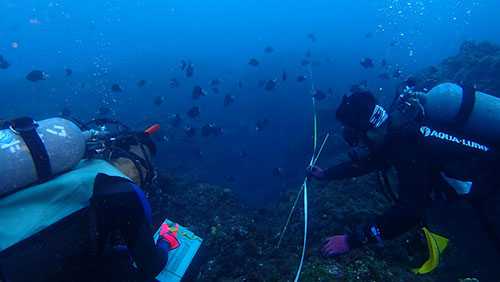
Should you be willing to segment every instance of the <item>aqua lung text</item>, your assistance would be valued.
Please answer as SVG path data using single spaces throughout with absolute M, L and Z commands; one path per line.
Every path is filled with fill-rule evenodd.
M 488 151 L 490 149 L 486 146 L 470 140 L 464 139 L 459 138 L 447 133 L 441 132 L 436 130 L 432 130 L 432 129 L 426 126 L 421 126 L 420 131 L 425 137 L 429 137 L 429 136 L 437 138 L 443 140 L 445 140 L 459 144 L 472 148 L 477 149 L 484 151 Z

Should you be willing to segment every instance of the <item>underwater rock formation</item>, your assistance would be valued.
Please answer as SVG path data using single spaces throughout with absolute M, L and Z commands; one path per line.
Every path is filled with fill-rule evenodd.
M 413 76 L 417 79 L 422 82 L 424 87 L 428 88 L 443 82 L 462 82 L 469 85 L 475 85 L 481 91 L 500 96 L 500 46 L 494 44 L 487 41 L 481 43 L 477 43 L 473 41 L 465 41 L 459 49 L 459 54 L 448 58 L 444 60 L 436 67 L 430 67 L 426 68 Z
M 166 217 L 183 225 L 205 240 L 188 274 L 188 281 L 293 281 L 301 255 L 303 237 L 303 207 L 298 204 L 279 249 L 276 248 L 289 211 L 294 201 L 297 191 L 289 190 L 282 193 L 278 201 L 254 210 L 248 210 L 239 203 L 230 189 L 209 184 L 184 182 L 177 178 L 160 172 L 158 184 L 153 186 L 147 194 L 153 210 L 153 220 L 155 229 Z M 372 175 L 351 180 L 328 183 L 313 183 L 310 190 L 309 227 L 307 251 L 301 281 L 431 281 L 436 280 L 445 281 L 443 272 L 426 276 L 416 276 L 409 270 L 421 262 L 411 263 L 408 254 L 404 249 L 404 238 L 385 243 L 386 247 L 374 246 L 358 249 L 338 259 L 324 260 L 319 253 L 323 239 L 333 232 L 344 232 L 344 225 L 353 228 L 369 214 L 386 208 L 387 204 L 381 195 L 373 191 L 374 179 Z

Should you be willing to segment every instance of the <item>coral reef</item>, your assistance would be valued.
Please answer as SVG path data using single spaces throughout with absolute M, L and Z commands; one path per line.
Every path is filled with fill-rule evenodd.
M 279 201 L 251 211 L 239 204 L 230 189 L 202 183 L 186 183 L 167 175 L 160 174 L 160 184 L 147 193 L 154 212 L 154 223 L 159 226 L 165 215 L 170 219 L 181 223 L 205 240 L 198 254 L 200 263 L 186 275 L 197 281 L 292 281 L 296 273 L 302 249 L 303 237 L 303 208 L 300 200 L 297 206 L 279 249 L 276 248 L 287 216 L 294 202 L 297 190 L 290 190 L 282 193 Z M 405 245 L 405 240 L 420 231 L 416 230 L 404 238 L 385 243 L 381 246 L 364 247 L 341 257 L 327 260 L 321 257 L 319 252 L 323 239 L 334 234 L 347 232 L 361 222 L 371 213 L 383 210 L 388 204 L 382 196 L 373 190 L 374 179 L 372 175 L 360 178 L 328 183 L 312 183 L 309 190 L 309 228 L 307 249 L 301 281 L 446 281 L 448 271 L 440 271 L 424 276 L 416 276 L 410 270 L 425 261 L 425 254 L 410 254 Z M 160 186 L 169 188 L 160 190 Z M 412 257 L 420 260 L 411 261 Z

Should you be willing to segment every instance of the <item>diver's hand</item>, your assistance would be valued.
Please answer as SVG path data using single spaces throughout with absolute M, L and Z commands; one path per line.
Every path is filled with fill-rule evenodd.
M 306 174 L 307 176 L 311 176 L 316 179 L 319 180 L 325 180 L 326 178 L 326 176 L 324 170 L 317 166 L 308 166 L 306 169 Z
M 170 231 L 170 229 L 167 223 L 163 223 L 160 232 L 157 244 L 161 241 L 165 241 L 169 244 L 170 248 L 170 250 L 177 248 L 180 244 L 178 240 L 177 239 L 177 234 L 178 224 L 176 224 L 175 229 L 175 231 Z
M 347 242 L 347 236 L 345 235 L 337 235 L 328 238 L 324 241 L 323 245 L 324 244 L 321 251 L 322 255 L 326 258 L 328 258 L 332 257 L 336 255 L 348 253 L 350 250 L 350 248 Z

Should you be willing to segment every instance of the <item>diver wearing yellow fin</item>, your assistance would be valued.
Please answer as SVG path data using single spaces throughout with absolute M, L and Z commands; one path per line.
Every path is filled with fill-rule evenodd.
M 480 126 L 490 125 L 493 129 L 500 124 L 500 107 L 492 109 L 477 106 L 477 102 L 482 99 L 493 99 L 500 104 L 500 99 L 466 86 L 447 83 L 437 85 L 427 93 L 416 91 L 416 81 L 408 79 L 405 90 L 397 93 L 394 103 L 388 111 L 381 107 L 371 92 L 360 92 L 344 97 L 336 113 L 337 120 L 341 122 L 344 140 L 353 148 L 349 153 L 349 160 L 324 170 L 317 166 L 307 167 L 307 174 L 318 180 L 337 180 L 353 178 L 376 171 L 380 190 L 391 204 L 390 208 L 381 214 L 372 216 L 363 224 L 350 234 L 337 235 L 327 238 L 322 249 L 323 256 L 327 258 L 348 252 L 365 244 L 381 242 L 401 235 L 417 226 L 421 225 L 425 217 L 425 210 L 435 198 L 450 200 L 458 198 L 470 199 L 495 246 L 500 252 L 500 240 L 491 227 L 485 213 L 480 210 L 481 203 L 497 191 L 500 180 L 500 131 L 478 132 L 474 127 L 477 116 L 481 116 Z M 446 246 L 447 239 L 424 230 L 429 241 L 430 258 L 424 265 L 416 270 L 417 273 L 428 273 L 439 264 L 439 255 Z M 392 190 L 387 172 L 390 168 L 394 168 L 398 177 L 397 193 Z M 431 114 L 444 115 L 454 124 L 446 124 Z M 498 103 L 487 103 L 483 105 L 498 105 Z M 497 111 L 495 115 L 485 113 Z

